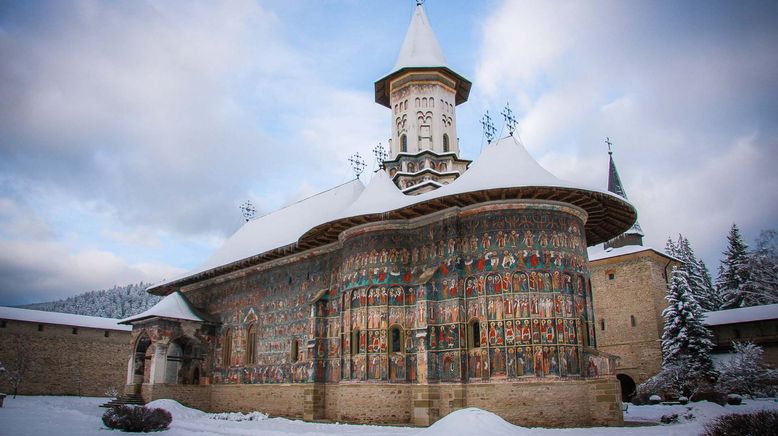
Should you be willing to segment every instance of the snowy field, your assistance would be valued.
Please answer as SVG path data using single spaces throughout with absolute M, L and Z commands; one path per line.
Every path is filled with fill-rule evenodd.
M 245 414 L 210 414 L 184 407 L 172 400 L 158 400 L 149 405 L 166 409 L 174 415 L 170 430 L 158 434 L 170 436 L 196 435 L 200 436 L 253 435 L 362 435 L 371 436 L 409 435 L 430 436 L 515 435 L 519 436 L 559 434 L 573 436 L 618 435 L 699 435 L 705 423 L 723 414 L 769 409 L 778 410 L 778 403 L 774 400 L 744 400 L 744 405 L 723 407 L 709 402 L 694 403 L 686 406 L 631 406 L 624 418 L 628 421 L 656 424 L 642 427 L 562 429 L 525 428 L 512 425 L 492 413 L 476 409 L 464 409 L 451 414 L 428 428 L 396 427 L 309 423 L 281 418 L 267 418 L 259 413 Z M 6 397 L 4 407 L 0 409 L 0 435 L 29 436 L 49 435 L 84 436 L 98 435 L 105 436 L 111 431 L 102 425 L 101 414 L 106 410 L 98 407 L 107 398 L 21 396 L 14 399 Z M 679 414 L 679 424 L 659 425 L 661 415 Z

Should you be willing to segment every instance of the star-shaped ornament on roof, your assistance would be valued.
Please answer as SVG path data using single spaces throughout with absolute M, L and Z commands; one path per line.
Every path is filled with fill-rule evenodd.
M 517 121 L 514 115 L 512 110 L 510 108 L 509 103 L 507 103 L 501 114 L 504 118 L 505 124 L 508 129 L 511 136 L 513 136 L 515 131 L 517 127 Z
M 359 179 L 364 170 L 366 166 L 366 163 L 360 154 L 358 152 L 348 158 L 348 160 L 357 179 Z

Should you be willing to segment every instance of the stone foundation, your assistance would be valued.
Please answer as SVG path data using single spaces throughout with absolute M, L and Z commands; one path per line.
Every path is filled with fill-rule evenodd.
M 404 424 L 427 426 L 459 408 L 475 407 L 493 412 L 514 424 L 524 426 L 565 427 L 600 426 L 619 426 L 623 424 L 619 384 L 614 376 L 594 379 L 487 383 L 421 385 L 376 383 L 342 384 L 284 384 L 272 385 L 250 384 L 198 386 L 174 385 L 144 385 L 141 391 L 145 401 L 163 398 L 171 398 L 189 406 L 212 412 L 240 411 L 245 412 L 257 410 L 270 415 L 314 421 L 320 420 L 368 424 Z M 127 385 L 128 392 L 134 388 Z

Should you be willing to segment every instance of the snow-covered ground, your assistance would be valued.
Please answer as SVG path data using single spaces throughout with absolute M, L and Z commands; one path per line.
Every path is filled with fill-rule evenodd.
M 630 406 L 625 416 L 625 420 L 658 424 L 662 415 L 677 414 L 680 418 L 677 424 L 636 427 L 606 427 L 566 429 L 523 428 L 508 423 L 492 413 L 477 409 L 465 409 L 452 413 L 428 428 L 399 427 L 309 423 L 281 418 L 268 418 L 259 413 L 245 414 L 210 414 L 185 407 L 172 400 L 157 400 L 149 406 L 167 408 L 174 417 L 170 430 L 159 434 L 170 436 L 196 435 L 201 436 L 252 435 L 309 435 L 374 435 L 379 436 L 404 435 L 432 436 L 513 435 L 520 436 L 560 434 L 570 436 L 620 435 L 700 435 L 705 423 L 723 414 L 740 413 L 761 409 L 778 410 L 778 403 L 774 400 L 744 400 L 744 405 L 723 407 L 709 402 L 694 403 L 684 406 Z M 106 398 L 71 397 L 21 396 L 14 399 L 6 397 L 4 407 L 0 409 L 0 435 L 28 436 L 51 435 L 105 436 L 109 430 L 102 425 L 101 414 L 106 410 L 98 407 Z

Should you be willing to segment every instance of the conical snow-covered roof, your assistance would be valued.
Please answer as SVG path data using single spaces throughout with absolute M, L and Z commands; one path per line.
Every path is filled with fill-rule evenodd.
M 399 54 L 392 72 L 400 71 L 400 69 L 414 67 L 448 67 L 442 50 L 432 29 L 423 6 L 418 4 L 415 9 L 408 29 Z
M 376 213 L 397 208 L 402 207 L 409 203 L 409 197 L 405 195 L 398 189 L 384 169 L 381 169 L 374 174 L 371 180 L 354 203 L 345 210 L 341 217 L 348 217 Z
M 382 78 L 375 83 L 375 101 L 389 108 L 389 82 L 404 71 L 416 69 L 435 69 L 439 71 L 445 71 L 449 77 L 454 80 L 456 92 L 455 103 L 459 104 L 467 101 L 472 83 L 451 69 L 448 64 L 425 12 L 423 5 L 418 4 L 415 8 L 399 54 L 392 70 Z
M 642 238 L 644 234 L 638 221 L 636 219 L 631 228 L 622 234 L 612 240 L 607 242 L 606 245 L 618 246 L 629 245 L 642 245 Z M 622 183 L 611 152 L 609 150 L 609 168 L 608 191 L 618 195 L 626 199 L 628 199 L 626 192 Z
M 120 324 L 126 324 L 151 318 L 161 318 L 202 322 L 207 321 L 206 317 L 193 308 L 185 296 L 179 291 L 175 291 L 165 297 L 155 305 L 149 309 L 139 314 L 124 319 L 119 321 Z
M 461 176 L 452 183 L 439 189 L 420 195 L 419 198 L 428 197 L 432 198 L 461 193 L 490 189 L 513 187 L 541 186 L 548 187 L 575 187 L 572 183 L 561 180 L 540 165 L 528 152 L 522 143 L 513 136 L 507 136 L 484 148 L 481 154 Z

